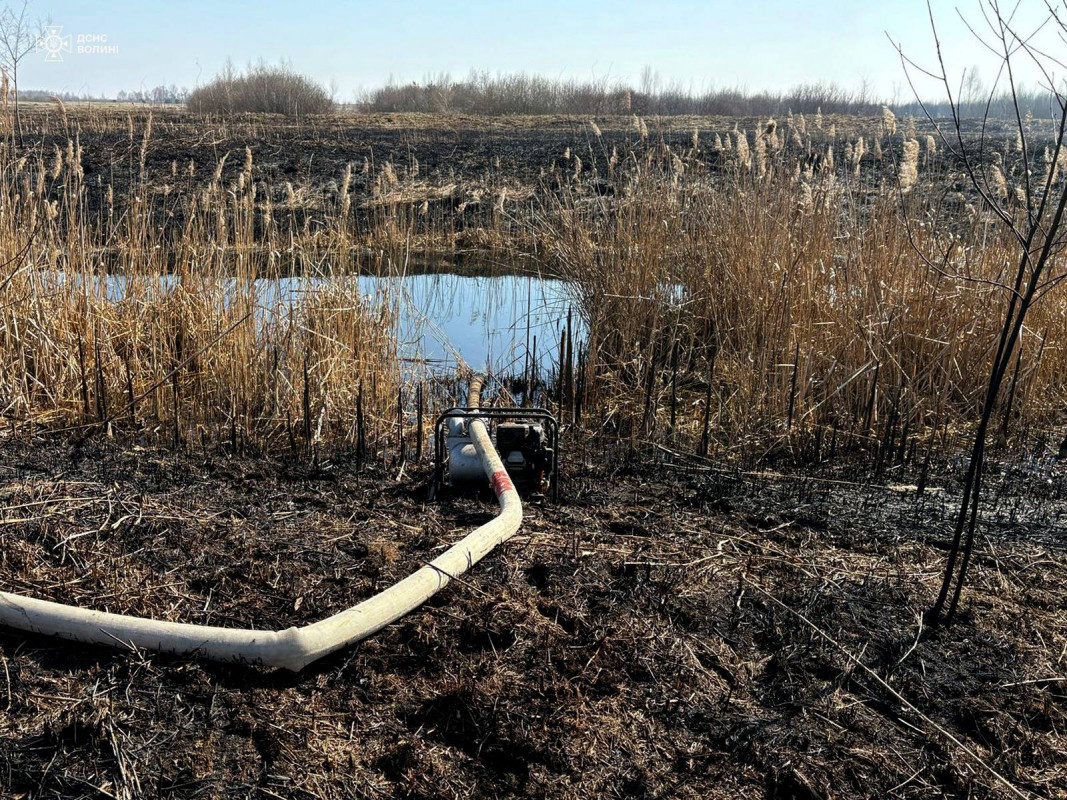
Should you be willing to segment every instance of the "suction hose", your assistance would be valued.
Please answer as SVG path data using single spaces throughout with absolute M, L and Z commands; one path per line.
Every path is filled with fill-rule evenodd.
M 365 638 L 412 611 L 516 533 L 522 521 L 522 505 L 518 495 L 492 443 L 484 422 L 473 417 L 468 424 L 470 435 L 501 508 L 497 516 L 468 535 L 425 566 L 375 596 L 319 622 L 303 627 L 277 631 L 224 628 L 162 621 L 91 610 L 0 591 L 0 625 L 87 643 L 143 649 L 220 661 L 251 663 L 297 671 L 330 653 Z M 472 378 L 467 405 L 480 408 L 481 376 Z

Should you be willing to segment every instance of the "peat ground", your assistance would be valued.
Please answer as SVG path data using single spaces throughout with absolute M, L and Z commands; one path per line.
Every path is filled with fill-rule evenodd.
M 295 674 L 75 645 L 0 631 L 0 786 L 3 797 L 688 797 L 735 798 L 1064 796 L 1067 792 L 1067 614 L 1067 468 L 1049 459 L 993 470 L 973 576 L 958 624 L 943 630 L 923 629 L 919 619 L 937 590 L 960 468 L 952 462 L 935 466 L 920 496 L 913 473 L 870 476 L 847 460 L 799 470 L 743 472 L 711 465 L 613 458 L 572 449 L 561 505 L 530 502 L 520 534 L 419 610 L 374 637 Z M 281 628 L 303 624 L 353 604 L 406 574 L 494 511 L 484 498 L 426 502 L 426 467 L 360 469 L 344 458 L 316 465 L 139 447 L 130 441 L 8 434 L 0 444 L 0 588 L 109 610 L 203 623 Z

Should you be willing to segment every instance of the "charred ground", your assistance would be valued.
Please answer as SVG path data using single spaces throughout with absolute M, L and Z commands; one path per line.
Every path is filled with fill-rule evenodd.
M 999 470 L 990 493 L 976 574 L 961 621 L 947 630 L 922 629 L 919 620 L 936 590 L 959 468 L 949 460 L 934 468 L 920 496 L 908 470 L 873 477 L 849 459 L 808 467 L 744 472 L 711 464 L 628 458 L 587 449 L 569 460 L 563 504 L 529 503 L 521 534 L 420 610 L 362 644 L 339 653 L 297 675 L 73 645 L 9 632 L 0 633 L 0 773 L 7 795 L 26 797 L 449 797 L 453 796 L 652 797 L 1007 796 L 991 769 L 1028 793 L 1055 797 L 1067 791 L 1062 752 L 1066 712 L 1063 578 L 1067 472 L 1044 458 Z M 278 628 L 307 623 L 352 604 L 408 573 L 493 512 L 491 503 L 469 498 L 427 503 L 424 467 L 359 469 L 345 457 L 318 464 L 140 448 L 130 441 L 17 435 L 3 441 L 2 589 L 117 611 L 193 622 Z M 927 717 L 922 718 L 871 677 L 868 667 Z
M 252 115 L 217 118 L 175 110 L 120 105 L 73 107 L 61 114 L 52 104 L 32 104 L 26 111 L 24 153 L 41 153 L 47 160 L 77 137 L 87 189 L 84 200 L 90 213 L 105 214 L 109 186 L 118 205 L 147 182 L 169 225 L 179 227 L 191 199 L 215 177 L 233 186 L 251 155 L 258 204 L 269 202 L 289 211 L 300 224 L 323 224 L 322 216 L 338 206 L 344 171 L 352 169 L 348 192 L 360 225 L 374 226 L 376 209 L 429 206 L 418 224 L 434 230 L 446 222 L 457 231 L 498 226 L 494 207 L 520 218 L 529 212 L 530 200 L 564 182 L 590 194 L 615 192 L 609 163 L 664 152 L 687 153 L 687 165 L 715 173 L 730 159 L 714 147 L 714 136 L 733 130 L 761 132 L 769 121 L 763 117 L 605 117 L 594 120 L 571 116 L 486 117 L 473 115 L 390 114 L 340 114 L 295 120 L 273 115 Z M 827 115 L 813 135 L 823 155 L 829 147 L 840 161 L 849 136 L 877 133 L 882 118 Z M 978 120 L 964 122 L 964 137 L 984 136 L 997 145 L 1010 131 L 1001 120 L 990 120 L 984 129 Z M 932 123 L 920 119 L 914 123 L 923 135 L 934 132 Z M 1039 121 L 1032 132 L 1039 144 L 1049 137 Z M 63 181 L 54 181 L 49 188 L 56 200 L 63 196 Z M 871 173 L 895 169 L 896 159 L 888 159 Z M 461 248 L 485 244 L 477 238 L 461 240 Z M 947 135 L 953 135 L 947 120 L 941 121 Z

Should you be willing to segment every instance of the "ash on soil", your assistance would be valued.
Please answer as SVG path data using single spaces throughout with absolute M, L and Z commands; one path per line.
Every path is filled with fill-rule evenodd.
M 1002 796 L 1009 793 L 990 768 L 1027 793 L 1058 797 L 1067 792 L 1063 732 L 1067 723 L 1064 520 L 1067 478 L 1062 467 L 1006 468 L 993 476 L 972 580 L 958 624 L 931 632 L 918 621 L 937 590 L 959 475 L 951 464 L 918 495 L 908 474 L 871 482 L 847 462 L 772 474 L 630 461 L 612 470 L 600 456 L 568 465 L 562 504 L 530 503 L 521 533 L 418 611 L 364 642 L 296 674 L 83 646 L 7 631 L 0 632 L 0 784 L 10 797 L 716 797 Z M 281 628 L 313 621 L 357 602 L 405 575 L 494 512 L 491 503 L 467 497 L 426 502 L 426 470 L 360 469 L 342 457 L 327 465 L 138 448 L 131 442 L 12 436 L 0 444 L 0 588 L 102 609 L 201 623 Z M 916 715 L 845 653 L 872 670 L 925 715 Z

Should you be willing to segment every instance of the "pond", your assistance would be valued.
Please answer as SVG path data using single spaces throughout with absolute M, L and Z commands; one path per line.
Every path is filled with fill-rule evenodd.
M 476 369 L 508 374 L 521 374 L 528 344 L 532 347 L 536 336 L 536 352 L 543 369 L 550 369 L 557 360 L 560 336 L 573 305 L 572 287 L 564 281 L 529 275 L 497 275 L 475 276 L 450 273 L 427 273 L 401 277 L 359 277 L 361 292 L 372 297 L 383 291 L 385 297 L 400 297 L 397 334 L 403 358 L 422 359 L 434 367 L 450 368 L 461 362 Z M 572 323 L 576 338 L 583 338 L 580 320 L 575 312 Z
M 574 302 L 572 288 L 567 282 L 534 274 L 460 274 L 452 272 L 429 272 L 395 276 L 354 275 L 362 295 L 372 303 L 385 302 L 396 309 L 396 331 L 400 357 L 410 363 L 423 363 L 435 370 L 450 370 L 460 364 L 498 374 L 522 374 L 528 346 L 535 351 L 542 375 L 550 371 L 557 362 L 561 331 L 566 327 L 568 312 L 573 310 L 572 331 L 577 341 L 584 339 L 584 330 Z M 325 283 L 323 278 L 297 276 L 256 280 L 256 289 L 263 309 L 286 305 Z M 107 295 L 116 301 L 125 294 L 126 278 L 117 274 L 106 277 Z M 165 292 L 176 283 L 175 276 L 162 276 L 159 283 Z

